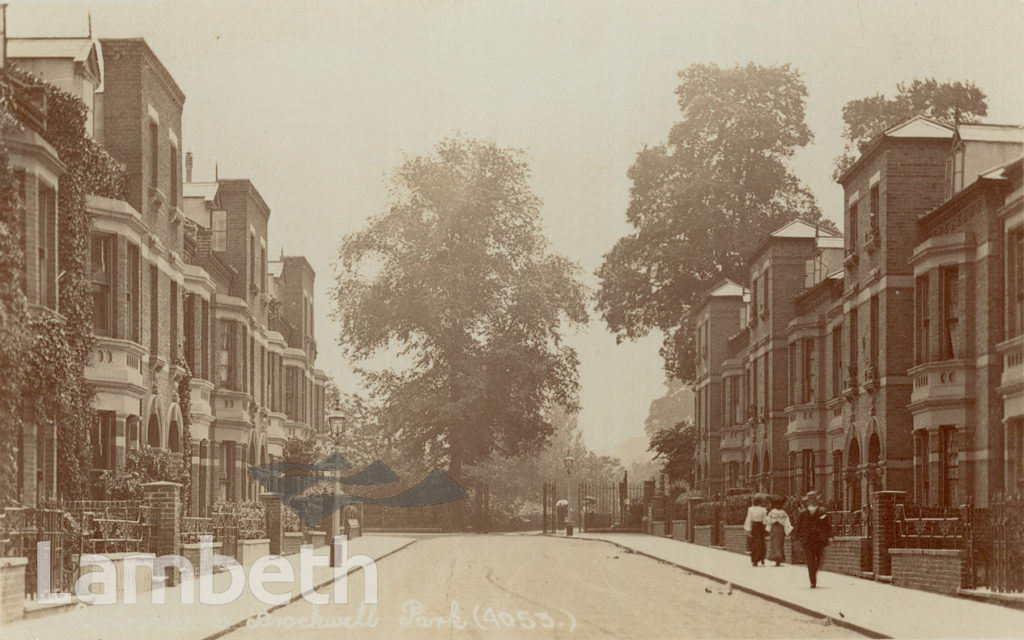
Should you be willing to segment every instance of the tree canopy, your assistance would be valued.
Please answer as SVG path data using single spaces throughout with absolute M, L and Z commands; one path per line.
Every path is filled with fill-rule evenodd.
M 684 482 L 689 483 L 693 480 L 694 456 L 696 448 L 696 430 L 692 418 L 688 418 L 672 426 L 655 432 L 651 437 L 649 450 L 655 454 L 655 460 L 660 461 L 662 466 L 661 472 L 667 475 L 670 482 L 677 483 Z
M 644 431 L 649 438 L 659 431 L 672 427 L 686 418 L 693 416 L 695 400 L 694 393 L 689 386 L 683 384 L 680 380 L 673 378 L 666 378 L 665 383 L 666 394 L 650 402 L 648 415 L 644 423 Z
M 667 142 L 642 149 L 628 173 L 632 185 L 626 217 L 634 231 L 616 242 L 597 272 L 600 282 L 597 306 L 604 320 L 619 340 L 640 338 L 656 327 L 666 334 L 662 352 L 668 374 L 690 382 L 693 374 L 692 336 L 685 319 L 688 310 L 705 288 L 722 276 L 745 282 L 744 260 L 758 240 L 797 216 L 833 231 L 836 227 L 823 218 L 811 192 L 793 175 L 788 163 L 795 150 L 809 143 L 813 136 L 804 121 L 807 90 L 798 73 L 788 65 L 768 67 L 751 64 L 724 69 L 712 64 L 696 64 L 680 72 L 676 93 L 682 118 L 669 131 Z
M 448 466 L 449 473 L 458 480 L 464 465 L 485 459 L 490 453 L 511 454 L 538 450 L 553 431 L 545 410 L 556 403 L 574 409 L 577 404 L 577 354 L 562 341 L 564 323 L 585 323 L 587 296 L 576 265 L 551 251 L 541 231 L 540 202 L 528 186 L 530 172 L 521 152 L 461 137 L 444 139 L 430 155 L 410 157 L 393 172 L 387 210 L 344 238 L 338 256 L 334 314 L 340 328 L 339 343 L 348 357 L 358 360 L 380 354 L 394 355 L 403 366 L 364 372 L 373 401 L 379 402 L 382 427 L 407 454 Z
M 951 126 L 958 122 L 973 122 L 987 114 L 987 95 L 971 82 L 939 82 L 933 78 L 916 79 L 909 84 L 898 84 L 896 96 L 887 99 L 882 93 L 849 101 L 842 110 L 844 124 L 843 135 L 846 145 L 842 154 L 836 158 L 833 178 L 837 178 L 852 165 L 871 140 L 881 133 L 907 119 L 920 115 Z

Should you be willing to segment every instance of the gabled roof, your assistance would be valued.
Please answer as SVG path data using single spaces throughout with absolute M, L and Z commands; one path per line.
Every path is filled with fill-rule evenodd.
M 742 286 L 726 278 L 721 281 L 711 290 L 706 295 L 709 297 L 740 297 L 744 294 L 745 290 Z
M 832 233 L 799 219 L 794 219 L 769 234 L 771 237 L 786 238 L 810 238 L 826 236 L 827 237 L 836 237 Z
M 919 115 L 894 126 L 883 132 L 880 136 L 896 138 L 951 138 L 954 132 L 953 128 Z
M 1012 172 L 1016 165 L 1019 166 L 1024 162 L 1024 155 L 1020 155 L 1014 159 L 979 176 L 981 179 L 995 180 L 1004 179 Z
M 1001 124 L 965 123 L 958 126 L 956 133 L 956 139 L 967 141 L 1000 142 L 1024 144 L 1024 126 Z
M 219 186 L 219 182 L 187 182 L 183 184 L 183 193 L 184 197 L 201 197 L 206 201 L 211 202 L 215 199 Z
M 17 38 L 13 37 L 7 39 L 7 57 L 12 58 L 50 58 L 69 59 L 79 62 L 83 62 L 88 58 L 94 43 L 93 39 L 89 37 L 31 37 Z
M 754 250 L 747 255 L 746 260 L 748 265 L 764 252 L 772 240 L 780 238 L 787 239 L 811 239 L 818 238 L 817 246 L 822 246 L 822 238 L 837 238 L 841 244 L 843 238 L 801 219 L 794 219 L 765 236 L 759 243 Z
M 918 220 L 919 224 L 926 224 L 947 212 L 958 204 L 970 198 L 981 190 L 1007 181 L 1014 171 L 1019 169 L 1021 164 L 1024 160 L 1024 156 L 1019 156 L 1013 160 L 979 175 L 976 180 L 931 211 L 919 216 Z
M 97 83 L 96 92 L 103 92 L 104 76 L 104 65 L 101 45 L 97 40 L 89 36 L 82 37 L 32 37 L 10 38 L 6 40 L 6 55 L 10 60 L 51 59 L 65 59 L 81 64 L 87 73 L 94 75 Z
M 952 139 L 954 132 L 953 128 L 919 115 L 904 121 L 890 128 L 876 136 L 867 146 L 855 162 L 837 178 L 837 183 L 842 184 L 862 165 L 864 161 L 876 151 L 883 143 L 887 139 Z

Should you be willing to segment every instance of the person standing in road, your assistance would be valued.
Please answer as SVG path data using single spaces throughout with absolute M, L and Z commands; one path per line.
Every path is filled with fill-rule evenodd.
M 828 544 L 831 534 L 830 524 L 827 512 L 820 504 L 818 492 L 813 490 L 807 494 L 807 510 L 800 513 L 796 529 L 796 535 L 802 543 L 805 552 L 811 588 L 816 588 L 818 570 L 820 565 L 824 549 Z
M 769 538 L 768 560 L 775 562 L 775 566 L 779 566 L 786 560 L 784 547 L 785 537 L 791 534 L 793 528 L 788 514 L 783 508 L 785 499 L 776 495 L 771 501 L 772 508 L 767 514 L 765 520 L 765 528 Z
M 761 494 L 754 496 L 753 503 L 748 509 L 744 524 L 744 528 L 747 533 L 750 544 L 751 561 L 753 566 L 764 563 L 765 555 L 765 519 L 768 511 L 763 504 L 767 501 Z

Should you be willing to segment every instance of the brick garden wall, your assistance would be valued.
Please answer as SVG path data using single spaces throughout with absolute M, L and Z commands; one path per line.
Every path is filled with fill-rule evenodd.
M 712 546 L 712 525 L 699 525 L 694 527 L 694 543 L 704 546 Z
M 24 617 L 25 589 L 25 578 L 27 558 L 2 558 L 0 562 L 0 624 L 4 625 L 19 620 Z
M 892 565 L 892 583 L 897 586 L 923 590 L 955 596 L 962 583 L 963 559 L 961 550 L 915 549 L 889 549 Z
M 674 540 L 686 541 L 687 533 L 687 520 L 674 520 L 672 528 L 672 536 Z
M 742 525 L 727 525 L 723 527 L 724 533 L 724 550 L 743 554 L 747 554 L 746 539 L 746 532 Z
M 304 543 L 304 534 L 301 532 L 285 532 L 283 535 L 283 542 L 281 551 L 281 555 L 289 555 L 299 553 L 301 545 Z
M 862 572 L 870 572 L 872 564 L 872 552 L 868 537 L 836 537 L 831 540 L 823 555 L 821 570 L 849 575 L 860 576 Z

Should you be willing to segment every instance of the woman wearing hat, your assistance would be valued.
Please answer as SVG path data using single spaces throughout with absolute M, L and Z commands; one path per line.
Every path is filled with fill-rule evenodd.
M 827 512 L 821 505 L 818 493 L 812 489 L 806 496 L 807 509 L 800 512 L 796 528 L 796 536 L 802 542 L 805 552 L 811 589 L 816 587 L 818 569 L 819 569 L 824 549 L 828 544 L 831 533 L 830 523 Z

